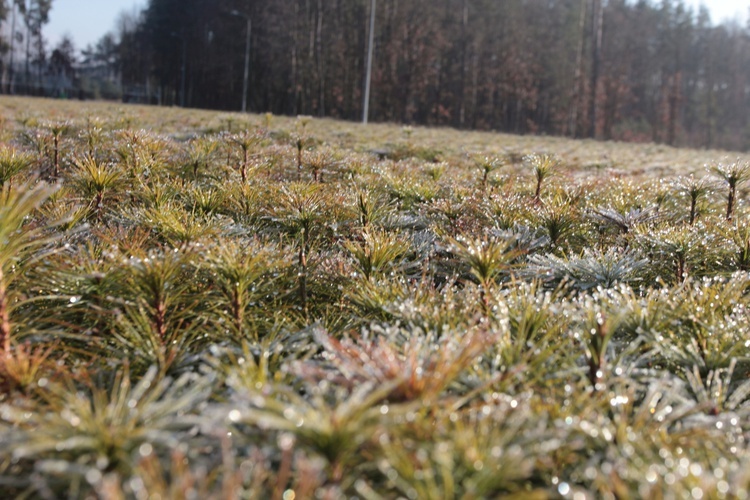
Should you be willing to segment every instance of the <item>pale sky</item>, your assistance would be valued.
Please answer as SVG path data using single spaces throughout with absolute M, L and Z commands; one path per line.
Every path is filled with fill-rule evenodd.
M 71 33 L 78 51 L 89 44 L 93 44 L 105 34 L 113 29 L 118 15 L 124 10 L 131 11 L 137 7 L 143 7 L 148 0 L 53 0 L 50 16 L 50 22 L 45 28 L 45 34 L 50 42 L 50 48 L 55 46 L 65 33 Z M 710 9 L 713 22 L 719 22 L 729 19 L 738 19 L 742 24 L 746 21 L 750 4 L 750 0 L 685 0 L 685 4 L 697 8 L 701 3 Z
M 732 19 L 736 19 L 742 23 L 746 21 L 750 4 L 750 0 L 688 0 L 684 3 L 694 6 L 696 9 L 701 5 L 708 7 L 711 15 L 713 23 L 721 22 Z
M 54 47 L 63 35 L 67 33 L 71 35 L 78 50 L 85 48 L 89 44 L 94 44 L 104 35 L 115 27 L 115 22 L 119 14 L 124 11 L 131 11 L 137 7 L 144 7 L 148 0 L 53 0 L 49 24 L 44 27 L 44 34 L 48 39 L 50 48 Z

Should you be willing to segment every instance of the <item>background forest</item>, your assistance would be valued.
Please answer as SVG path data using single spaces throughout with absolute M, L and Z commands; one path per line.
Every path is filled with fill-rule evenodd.
M 750 28 L 734 23 L 712 24 L 707 10 L 694 11 L 680 1 L 562 0 L 378 0 L 375 13 L 375 45 L 370 116 L 372 120 L 576 137 L 659 142 L 672 145 L 747 150 L 750 146 L 748 107 L 750 100 Z M 248 20 L 252 22 L 249 56 L 250 80 L 247 99 L 248 111 L 361 119 L 371 0 L 150 0 L 141 13 L 123 15 L 111 33 L 83 53 L 86 60 L 99 62 L 116 74 L 122 89 L 141 88 L 151 103 L 228 110 L 241 109 Z

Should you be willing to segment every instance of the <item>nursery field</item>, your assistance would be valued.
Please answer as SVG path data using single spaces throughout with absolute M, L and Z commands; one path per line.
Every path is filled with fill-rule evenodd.
M 0 103 L 0 491 L 3 498 L 431 499 L 530 498 L 748 498 L 750 475 L 750 156 L 737 153 L 379 125 L 363 125 L 326 120 L 2 97 Z

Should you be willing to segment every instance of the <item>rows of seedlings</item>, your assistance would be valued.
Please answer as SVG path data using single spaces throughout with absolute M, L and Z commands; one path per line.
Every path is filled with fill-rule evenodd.
M 315 134 L 320 122 L 306 118 L 276 122 L 272 117 L 242 117 L 209 130 L 186 126 L 180 133 L 142 129 L 138 117 L 125 120 L 115 110 L 83 118 L 7 117 L 0 154 L 0 489 L 10 497 L 69 498 L 492 498 L 507 495 L 528 498 L 745 498 L 750 484 L 750 373 L 750 213 L 745 202 L 750 165 L 742 160 L 718 162 L 701 171 L 669 177 L 586 168 L 544 151 L 469 151 L 448 155 L 418 142 L 408 128 L 396 142 L 375 150 L 354 141 L 323 140 Z

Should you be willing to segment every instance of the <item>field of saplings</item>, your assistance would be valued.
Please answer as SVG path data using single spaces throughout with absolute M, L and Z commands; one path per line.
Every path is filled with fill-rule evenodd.
M 750 485 L 750 156 L 719 152 L 381 125 L 366 126 L 329 120 L 3 98 L 0 105 L 0 486 L 3 498 L 268 499 L 693 498 L 747 498 Z

